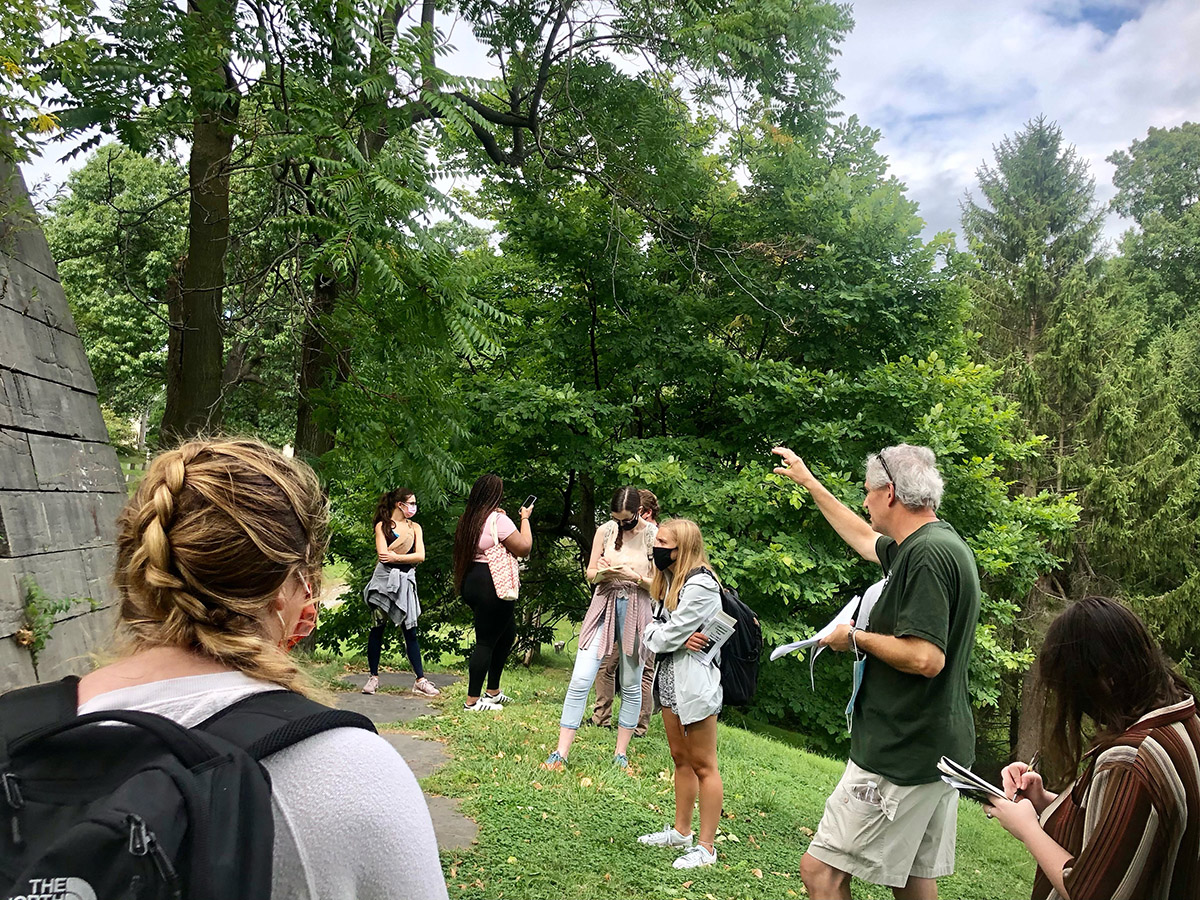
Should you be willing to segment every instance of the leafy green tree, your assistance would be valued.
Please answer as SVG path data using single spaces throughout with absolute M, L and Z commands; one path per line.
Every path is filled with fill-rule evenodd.
M 184 250 L 187 211 L 183 196 L 184 174 L 176 165 L 139 155 L 115 143 L 101 148 L 81 167 L 68 176 L 63 197 L 53 203 L 43 226 L 96 380 L 101 402 L 124 417 L 140 417 L 163 391 L 168 329 L 168 296 L 177 277 L 177 263 Z
M 0 156 L 15 162 L 23 162 L 36 147 L 38 139 L 58 129 L 58 122 L 49 102 L 57 78 L 81 71 L 86 63 L 90 40 L 86 19 L 94 6 L 89 0 L 10 0 L 0 7 Z
M 1017 642 L 1036 647 L 1047 619 L 1063 601 L 1096 592 L 1119 594 L 1134 600 L 1173 592 L 1175 613 L 1190 601 L 1190 554 L 1196 538 L 1193 510 L 1197 469 L 1185 421 L 1168 372 L 1188 355 L 1186 342 L 1162 330 L 1180 317 L 1179 306 L 1159 280 L 1164 271 L 1146 251 L 1146 231 L 1125 237 L 1126 257 L 1107 264 L 1096 257 L 1099 223 L 1091 176 L 1072 148 L 1063 146 L 1061 130 L 1041 117 L 998 147 L 996 167 L 983 166 L 979 174 L 984 207 L 967 198 L 962 219 L 977 266 L 968 278 L 984 350 L 1005 369 L 1004 390 L 1019 402 L 1025 419 L 1047 438 L 1046 453 L 1014 471 L 1025 491 L 1077 497 L 1082 510 L 1068 565 L 1044 576 L 1023 603 Z M 1155 178 L 1162 135 L 1153 135 L 1129 154 L 1117 154 L 1118 208 L 1156 223 L 1185 215 L 1186 181 L 1173 181 L 1179 170 L 1175 159 Z M 1021 713 L 1012 730 L 1017 754 L 1029 754 L 1036 745 L 1043 696 L 1034 670 L 1028 671 L 1021 686 Z M 1158 601 L 1142 604 L 1156 625 L 1171 617 Z M 1180 187 L 1184 196 L 1170 200 L 1165 184 Z
M 1200 124 L 1186 122 L 1171 129 L 1151 128 L 1144 140 L 1135 140 L 1128 151 L 1117 151 L 1107 159 L 1117 167 L 1113 178 L 1118 191 L 1111 204 L 1114 210 L 1133 219 L 1137 226 L 1124 236 L 1120 248 L 1132 289 L 1145 305 L 1153 333 L 1180 322 L 1200 309 Z
M 456 448 L 467 473 L 495 470 L 507 478 L 509 495 L 539 494 L 524 637 L 530 641 L 561 616 L 579 617 L 587 602 L 581 567 L 612 488 L 628 482 L 656 490 L 668 515 L 692 515 L 705 531 L 718 570 L 757 609 L 772 644 L 810 631 L 876 575 L 852 558 L 809 502 L 771 475 L 770 446 L 785 441 L 819 465 L 828 483 L 852 504 L 862 499 L 857 484 L 866 453 L 905 438 L 931 444 L 948 474 L 947 514 L 975 546 L 988 582 L 988 606 L 980 631 L 974 688 L 982 707 L 1000 704 L 1003 674 L 1025 668 L 1030 654 L 1012 643 L 1017 601 L 1055 560 L 1051 548 L 1069 532 L 1076 512 L 1070 503 L 1045 496 L 1008 498 L 1002 472 L 1038 452 L 1013 407 L 996 399 L 997 372 L 970 362 L 960 328 L 967 308 L 954 263 L 939 272 L 936 263 L 946 240 L 923 244 L 915 211 L 873 147 L 878 135 L 852 121 L 839 128 L 816 128 L 801 141 L 771 123 L 737 134 L 748 183 L 741 187 L 711 121 L 645 113 L 645 94 L 628 105 L 649 122 L 641 144 L 661 148 L 654 182 L 639 184 L 638 205 L 616 202 L 607 190 L 551 168 L 528 170 L 526 180 L 488 180 L 469 211 L 498 222 L 500 250 L 478 249 L 492 259 L 478 291 L 512 319 L 500 339 L 502 354 L 466 356 L 456 387 L 469 412 L 471 440 Z M 820 695 L 808 693 L 806 666 L 787 659 L 766 666 L 756 715 L 803 731 L 824 747 L 844 740 L 842 667 L 823 667 Z
M 1128 441 L 1126 476 L 1114 482 L 1106 497 L 1111 501 L 1102 528 L 1097 528 L 1097 545 L 1105 547 L 1108 574 L 1162 637 L 1175 658 L 1188 660 L 1198 640 L 1195 611 L 1200 605 L 1200 585 L 1193 549 L 1199 536 L 1198 460 L 1194 448 L 1200 425 L 1196 377 L 1200 363 L 1200 151 L 1200 127 L 1192 122 L 1168 129 L 1151 128 L 1146 137 L 1108 158 L 1116 166 L 1113 208 L 1136 222 L 1120 242 L 1121 255 L 1112 262 L 1112 279 L 1122 288 L 1121 305 L 1140 312 L 1144 326 L 1136 336 L 1142 401 L 1141 415 L 1114 430 Z

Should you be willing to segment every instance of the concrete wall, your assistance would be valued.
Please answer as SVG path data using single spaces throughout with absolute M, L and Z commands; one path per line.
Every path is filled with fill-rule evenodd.
M 124 480 L 104 425 L 89 364 L 66 301 L 45 239 L 32 214 L 21 175 L 0 157 L 0 357 L 0 690 L 88 671 L 88 653 L 109 639 L 116 595 L 111 582 L 115 520 L 125 500 Z M 53 600 L 75 598 L 71 608 L 56 616 L 50 639 L 36 660 L 16 636 L 25 625 L 26 579 L 33 579 L 42 593 Z

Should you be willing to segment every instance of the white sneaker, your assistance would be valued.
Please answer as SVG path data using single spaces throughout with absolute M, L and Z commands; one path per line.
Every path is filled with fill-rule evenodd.
M 503 709 L 503 705 L 497 702 L 485 694 L 478 698 L 474 704 L 463 706 L 464 711 L 478 712 L 485 711 L 499 711 Z
M 677 869 L 686 869 L 712 865 L 716 860 L 717 856 L 715 851 L 710 851 L 698 844 L 673 862 L 673 867 Z
M 440 695 L 440 690 L 427 678 L 423 677 L 415 681 L 413 689 L 413 693 L 432 697 Z
M 375 675 L 371 675 L 366 682 L 361 692 L 364 694 L 375 694 L 379 685 L 379 678 Z
M 682 835 L 671 826 L 667 826 L 664 830 L 640 836 L 637 840 L 641 844 L 660 847 L 689 848 L 693 845 L 693 835 Z
M 485 694 L 489 699 L 502 704 L 507 704 L 515 702 L 513 698 L 503 693 L 503 691 L 500 691 L 495 694 Z

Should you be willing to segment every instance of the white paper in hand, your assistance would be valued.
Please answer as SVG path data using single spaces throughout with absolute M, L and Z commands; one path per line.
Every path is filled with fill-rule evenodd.
M 831 621 L 810 638 L 777 647 L 770 655 L 770 660 L 773 661 L 790 652 L 815 647 L 810 659 L 810 681 L 815 691 L 815 676 L 814 672 L 815 660 L 826 647 L 818 646 L 819 642 L 833 632 L 839 625 L 848 624 L 853 620 L 858 628 L 866 628 L 869 623 L 870 613 L 878 600 L 887 581 L 886 577 L 867 588 L 862 597 L 854 596 Z M 854 618 L 857 609 L 858 619 Z

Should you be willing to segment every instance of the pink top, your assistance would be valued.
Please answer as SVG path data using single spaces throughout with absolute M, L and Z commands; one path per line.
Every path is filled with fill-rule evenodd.
M 486 519 L 478 542 L 476 555 L 473 561 L 480 562 L 487 562 L 484 552 L 494 545 L 491 532 L 491 521 L 495 516 L 497 536 L 501 542 L 519 530 L 511 518 L 502 513 L 494 512 Z

